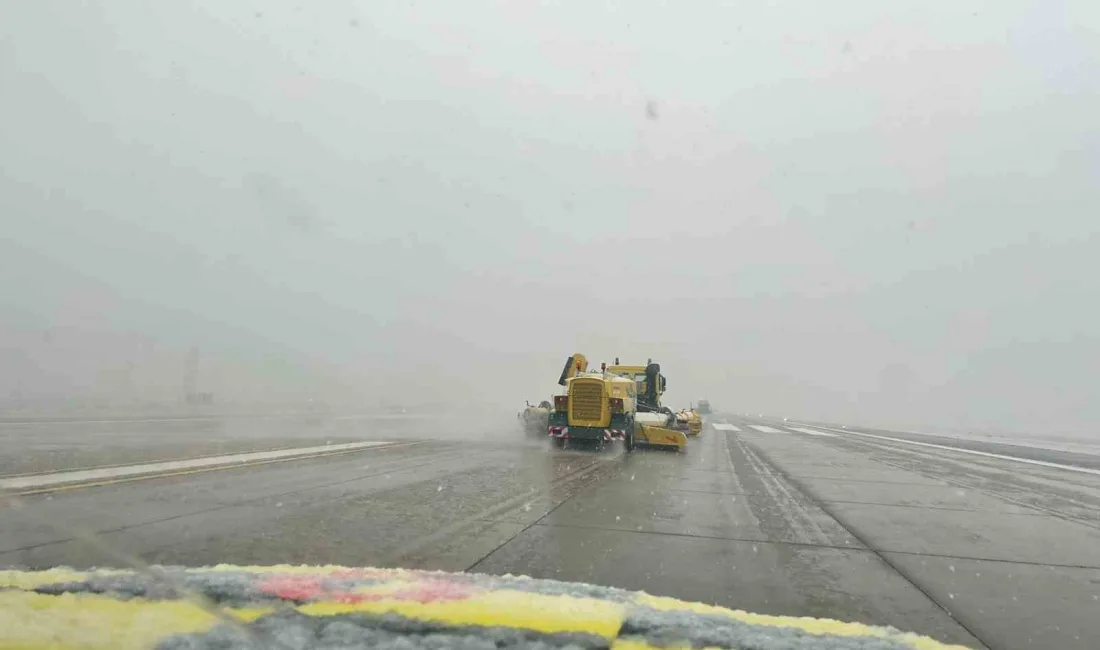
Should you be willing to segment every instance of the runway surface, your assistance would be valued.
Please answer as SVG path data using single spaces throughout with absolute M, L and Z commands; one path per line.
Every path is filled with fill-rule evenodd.
M 914 630 L 941 640 L 988 648 L 1092 648 L 1100 631 L 1100 459 L 1088 455 L 850 427 L 716 415 L 683 454 L 647 450 L 626 455 L 620 446 L 555 450 L 545 440 L 524 434 L 506 423 L 456 425 L 445 418 L 277 418 L 0 424 L 0 479 L 8 497 L 0 511 L 0 565 L 19 567 L 292 563 L 366 565 L 528 575 L 622 587 L 764 613 L 837 618 Z

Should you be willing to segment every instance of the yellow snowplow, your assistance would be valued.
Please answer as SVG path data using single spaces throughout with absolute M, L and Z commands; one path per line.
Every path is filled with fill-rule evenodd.
M 650 413 L 637 413 L 636 436 L 636 444 L 640 444 L 653 447 L 674 448 L 678 451 L 686 448 L 687 438 L 684 432 L 671 428 L 673 424 L 668 420 L 672 417 L 665 413 Z
M 569 440 L 591 441 L 601 444 L 615 440 L 623 440 L 628 450 L 633 449 L 635 436 L 636 393 L 633 381 L 607 372 L 602 367 L 600 371 L 589 372 L 587 360 L 584 355 L 577 353 L 568 358 L 558 381 L 565 389 L 564 394 L 555 396 L 548 419 L 548 435 L 561 447 Z
M 700 436 L 702 429 L 702 419 L 698 412 L 691 408 L 676 412 L 676 428 L 692 436 Z
M 587 358 L 579 353 L 568 357 L 558 383 L 565 387 L 564 394 L 555 396 L 548 419 L 548 435 L 559 445 L 564 445 L 567 440 L 587 440 L 602 444 L 615 440 L 622 440 L 627 450 L 632 451 L 637 443 L 652 446 L 683 448 L 687 442 L 683 433 L 670 428 L 674 418 L 671 412 L 655 412 L 651 405 L 657 396 L 638 394 L 639 381 L 631 374 L 613 371 L 611 367 L 602 364 L 599 370 L 589 371 Z M 640 367 L 641 383 L 643 391 L 659 391 L 664 382 L 658 364 L 650 364 L 650 368 Z

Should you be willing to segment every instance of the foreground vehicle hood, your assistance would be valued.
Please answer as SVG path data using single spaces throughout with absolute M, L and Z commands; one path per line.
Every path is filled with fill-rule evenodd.
M 890 629 L 822 619 L 767 616 L 616 589 L 522 577 L 328 566 L 283 566 L 261 567 L 220 565 L 206 568 L 155 567 L 147 571 L 54 569 L 34 572 L 0 571 L 0 648 L 116 648 L 120 649 L 343 648 L 369 647 L 420 648 L 648 648 L 703 647 L 771 649 L 843 648 L 936 650 L 949 647 L 927 638 Z

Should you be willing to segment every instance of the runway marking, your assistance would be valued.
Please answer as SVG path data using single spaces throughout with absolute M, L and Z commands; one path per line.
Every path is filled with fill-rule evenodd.
M 361 442 L 266 451 L 213 456 L 183 460 L 94 469 L 19 476 L 0 480 L 0 490 L 17 490 L 38 489 L 69 484 L 80 484 L 99 481 L 109 481 L 142 475 L 172 473 L 198 468 L 223 467 L 304 456 L 345 452 L 392 444 L 387 441 L 367 441 Z
M 777 429 L 768 426 L 762 425 L 749 425 L 749 427 L 759 432 L 766 433 L 784 433 Z
M 720 431 L 725 431 L 738 432 L 742 430 L 735 425 L 724 423 L 718 423 L 713 425 L 713 428 Z
M 949 446 L 878 435 L 857 432 L 847 429 L 843 430 L 827 427 L 820 427 L 837 433 L 895 442 L 916 446 L 950 451 L 984 457 L 1005 460 L 1051 468 L 1064 470 L 1093 475 L 1100 476 L 1100 469 L 1087 468 L 1007 455 Z
M 805 428 L 797 427 L 786 427 L 790 430 L 807 434 L 812 435 L 828 437 L 835 437 L 837 434 L 823 432 Z

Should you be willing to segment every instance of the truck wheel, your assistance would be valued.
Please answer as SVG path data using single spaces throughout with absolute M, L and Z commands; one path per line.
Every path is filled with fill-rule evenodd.
M 632 452 L 634 449 L 634 423 L 632 419 L 627 425 L 624 437 L 624 444 L 626 452 Z

